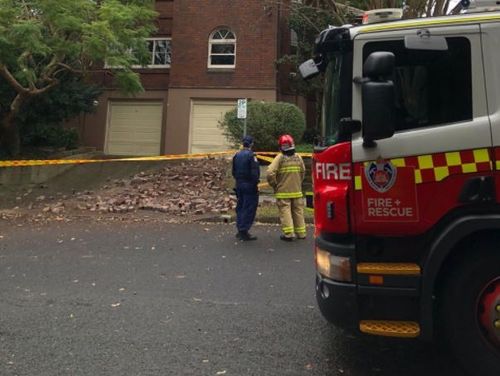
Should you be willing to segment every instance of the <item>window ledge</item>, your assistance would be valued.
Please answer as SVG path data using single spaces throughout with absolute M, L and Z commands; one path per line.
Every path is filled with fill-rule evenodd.
M 170 69 L 170 65 L 159 65 L 155 66 L 149 65 L 147 66 L 132 66 L 131 68 L 134 70 L 159 70 Z
M 234 67 L 230 68 L 221 68 L 209 67 L 208 69 L 207 67 L 207 72 L 212 73 L 231 73 L 235 71 L 235 69 Z

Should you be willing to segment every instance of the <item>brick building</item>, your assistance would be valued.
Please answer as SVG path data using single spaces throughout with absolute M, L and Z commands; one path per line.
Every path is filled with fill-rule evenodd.
M 151 53 L 151 65 L 146 68 L 138 68 L 145 91 L 134 98 L 127 97 L 112 88 L 112 77 L 103 74 L 99 79 L 106 89 L 101 97 L 95 114 L 83 116 L 77 120 L 84 144 L 114 155 L 155 155 L 169 153 L 191 153 L 224 150 L 229 146 L 217 124 L 227 110 L 234 108 L 238 98 L 269 101 L 286 100 L 304 106 L 297 98 L 286 92 L 286 73 L 278 73 L 275 62 L 283 54 L 288 52 L 290 47 L 290 35 L 286 18 L 287 7 L 277 1 L 259 0 L 156 0 L 156 6 L 159 16 L 157 22 L 158 32 L 149 42 Z

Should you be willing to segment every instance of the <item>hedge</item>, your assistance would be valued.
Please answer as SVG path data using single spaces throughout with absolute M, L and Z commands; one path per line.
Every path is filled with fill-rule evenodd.
M 296 144 L 300 143 L 305 130 L 305 117 L 302 111 L 296 106 L 289 103 L 275 102 L 249 101 L 247 108 L 247 134 L 254 138 L 254 149 L 258 150 L 273 151 L 277 149 L 277 141 L 280 135 L 285 134 L 290 134 L 294 139 Z M 226 113 L 223 119 L 219 124 L 228 140 L 236 146 L 240 144 L 243 134 L 243 126 L 244 120 L 237 118 L 237 110 L 235 109 Z

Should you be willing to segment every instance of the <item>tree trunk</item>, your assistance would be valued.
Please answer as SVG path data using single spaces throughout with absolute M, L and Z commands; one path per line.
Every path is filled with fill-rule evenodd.
M 20 142 L 20 133 L 16 118 L 26 98 L 24 95 L 18 94 L 11 103 L 9 112 L 4 115 L 0 120 L 0 146 L 2 151 L 11 157 L 19 155 L 21 143 Z
M 20 135 L 18 126 L 16 121 L 15 116 L 11 111 L 1 119 L 0 130 L 0 147 L 3 153 L 7 154 L 7 156 L 16 157 L 20 152 Z

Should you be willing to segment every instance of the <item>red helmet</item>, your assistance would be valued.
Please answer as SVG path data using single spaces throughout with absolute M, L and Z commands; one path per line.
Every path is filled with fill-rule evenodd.
M 279 141 L 278 140 L 280 150 L 285 151 L 287 151 L 295 149 L 294 140 L 292 136 L 287 134 L 280 136 Z

